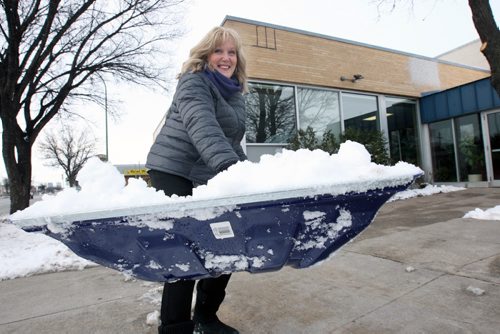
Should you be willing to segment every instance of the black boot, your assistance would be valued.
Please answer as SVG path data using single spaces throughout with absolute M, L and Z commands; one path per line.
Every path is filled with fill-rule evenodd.
M 185 321 L 185 322 L 170 324 L 164 325 L 160 325 L 158 328 L 158 333 L 161 334 L 193 334 L 194 324 L 192 321 Z
M 197 285 L 197 294 L 193 320 L 195 324 L 194 334 L 238 334 L 239 332 L 235 329 L 225 324 L 219 320 L 216 314 L 225 296 L 225 289 L 231 275 L 227 274 L 215 278 L 211 278 L 200 280 Z
M 216 316 L 213 320 L 208 322 L 198 321 L 195 318 L 195 325 L 193 334 L 240 334 L 237 330 L 221 322 Z

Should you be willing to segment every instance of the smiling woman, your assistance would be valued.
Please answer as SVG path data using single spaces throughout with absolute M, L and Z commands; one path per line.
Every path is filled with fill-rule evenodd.
M 246 91 L 247 84 L 246 65 L 239 36 L 234 30 L 222 27 L 215 27 L 191 50 L 189 58 L 183 65 L 174 97 L 165 122 L 149 152 L 146 165 L 149 170 L 152 186 L 168 195 L 191 196 L 194 186 L 204 184 L 213 177 L 239 161 L 246 160 L 246 156 L 240 144 L 245 132 L 245 104 L 242 92 Z M 230 274 L 224 274 L 218 277 L 198 280 L 194 316 L 191 320 L 191 309 L 194 280 L 181 280 L 171 283 L 165 283 L 162 300 L 160 333 L 209 333 L 238 334 L 237 330 L 221 322 L 216 314 L 224 298 Z

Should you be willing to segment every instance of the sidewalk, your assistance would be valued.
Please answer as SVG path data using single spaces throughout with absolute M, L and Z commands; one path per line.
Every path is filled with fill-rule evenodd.
M 328 261 L 318 266 L 301 270 L 285 268 L 277 272 L 261 274 L 238 273 L 233 275 L 226 299 L 219 313 L 221 319 L 239 329 L 242 334 L 337 333 L 500 333 L 500 222 L 460 218 L 467 212 L 477 207 L 484 209 L 500 205 L 500 188 L 473 188 L 467 190 L 388 203 L 384 206 L 371 226 L 353 242 L 346 246 Z M 161 285 L 154 283 L 125 280 L 123 275 L 113 270 L 99 267 L 80 271 L 49 274 L 0 282 L 0 333 L 76 334 L 85 333 L 157 333 L 156 327 L 146 325 L 146 316 L 160 307 L 144 299 L 145 294 Z

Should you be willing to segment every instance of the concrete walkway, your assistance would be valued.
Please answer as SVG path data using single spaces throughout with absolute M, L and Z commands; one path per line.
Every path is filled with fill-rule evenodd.
M 346 246 L 328 261 L 318 266 L 301 270 L 286 268 L 274 273 L 258 274 L 238 273 L 233 275 L 226 299 L 219 313 L 221 319 L 239 329 L 242 334 L 267 333 L 490 333 L 500 333 L 500 221 L 487 221 L 461 218 L 465 213 L 478 207 L 484 209 L 500 205 L 500 188 L 476 188 L 456 192 L 387 203 L 369 228 L 353 242 Z M 160 284 L 140 281 L 126 280 L 122 274 L 106 268 L 98 267 L 81 271 L 49 274 L 0 282 L 0 333 L 74 334 L 87 333 L 157 333 L 156 327 L 145 324 L 147 315 L 159 309 L 159 305 L 151 302 L 147 296 L 162 289 Z

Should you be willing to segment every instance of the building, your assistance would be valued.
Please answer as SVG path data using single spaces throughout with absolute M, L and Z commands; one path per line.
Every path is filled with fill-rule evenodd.
M 127 185 L 130 178 L 140 178 L 144 180 L 145 182 L 149 184 L 150 179 L 144 164 L 119 164 L 113 166 L 124 176 L 126 183 Z
M 435 58 L 431 58 L 266 23 L 228 16 L 221 25 L 238 30 L 245 47 L 250 85 L 250 92 L 246 95 L 247 117 L 246 151 L 250 160 L 257 161 L 262 154 L 272 154 L 286 147 L 298 130 L 312 127 L 319 137 L 327 130 L 337 135 L 349 128 L 381 131 L 386 137 L 392 162 L 402 160 L 418 165 L 424 169 L 427 181 L 462 183 L 469 186 L 495 185 L 500 178 L 500 167 L 495 168 L 500 145 L 492 145 L 500 129 L 496 124 L 500 105 L 498 97 L 489 83 L 490 69 L 470 61 L 459 63 L 460 59 L 473 58 L 474 51 L 481 56 L 477 49 L 477 41 Z
M 481 45 L 481 41 L 477 39 L 454 49 L 437 56 L 436 58 L 442 60 L 461 64 L 484 69 L 486 70 L 490 70 L 490 67 L 485 56 L 480 52 Z

